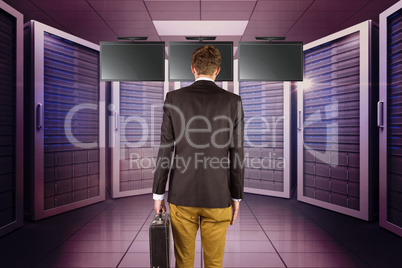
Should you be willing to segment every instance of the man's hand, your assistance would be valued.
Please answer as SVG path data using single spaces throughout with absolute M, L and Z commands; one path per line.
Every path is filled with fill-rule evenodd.
M 239 206 L 240 202 L 238 201 L 232 201 L 234 200 L 231 201 L 232 207 L 232 218 L 230 224 L 231 225 L 233 225 L 237 217 L 237 215 L 239 211 Z
M 154 200 L 154 209 L 158 215 L 161 208 L 162 209 L 162 213 L 163 215 L 166 211 L 165 201 L 163 200 Z

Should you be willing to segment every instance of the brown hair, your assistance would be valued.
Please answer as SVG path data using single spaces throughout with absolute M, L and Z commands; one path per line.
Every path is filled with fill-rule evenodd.
M 219 51 L 215 46 L 211 45 L 205 45 L 201 47 L 200 47 L 193 52 L 191 60 L 192 65 L 200 76 L 201 74 L 205 75 L 213 75 L 214 73 L 220 65 L 221 63 L 221 55 Z

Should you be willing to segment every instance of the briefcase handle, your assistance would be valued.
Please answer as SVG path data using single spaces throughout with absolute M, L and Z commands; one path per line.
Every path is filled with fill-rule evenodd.
M 162 217 L 162 207 L 159 212 L 159 218 L 161 221 Z

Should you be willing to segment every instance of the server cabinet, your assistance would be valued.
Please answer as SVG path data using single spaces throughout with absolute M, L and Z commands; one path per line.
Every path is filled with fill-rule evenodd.
M 402 79 L 402 72 L 400 66 L 402 60 L 401 47 L 402 19 L 402 2 L 398 2 L 380 15 L 380 96 L 378 120 L 380 139 L 380 225 L 385 228 L 401 236 L 402 236 L 402 155 L 401 144 L 402 132 L 401 134 L 402 120 L 400 109 L 401 105 L 402 89 L 401 85 Z
M 295 181 L 292 180 L 291 171 L 292 161 L 290 153 L 291 147 L 291 82 L 239 82 L 239 94 L 242 99 L 243 105 L 245 126 L 244 141 L 245 165 L 245 173 L 244 192 L 289 198 L 295 186 Z
M 26 165 L 27 170 L 25 178 L 26 192 L 25 207 L 27 215 L 30 219 L 36 220 L 105 200 L 105 157 L 104 153 L 105 135 L 104 126 L 105 116 L 104 83 L 99 83 L 99 46 L 84 40 L 35 21 L 27 22 L 24 30 L 25 40 L 25 103 Z
M 377 193 L 378 189 L 377 149 L 378 137 L 375 127 L 375 114 L 378 95 L 376 61 L 378 57 L 378 30 L 370 20 L 305 45 L 304 49 L 305 65 L 304 86 L 310 85 L 304 88 L 298 86 L 298 200 L 365 220 L 371 220 L 375 215 L 378 197 Z
M 110 91 L 108 91 L 108 115 L 109 137 L 108 141 L 110 149 L 111 172 L 111 178 L 107 184 L 113 198 L 152 193 L 153 179 L 156 162 L 160 141 L 164 96 L 164 82 L 112 82 Z
M 0 3 L 0 111 L 0 236 L 6 234 L 23 225 L 23 141 L 22 137 L 23 129 L 23 25 L 23 15 L 2 1 Z

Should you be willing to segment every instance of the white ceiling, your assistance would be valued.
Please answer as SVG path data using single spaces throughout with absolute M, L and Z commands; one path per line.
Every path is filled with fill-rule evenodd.
M 255 41 L 255 36 L 286 36 L 286 41 L 301 41 L 307 43 L 368 19 L 378 22 L 380 13 L 399 0 L 238 0 L 232 1 L 218 0 L 178 0 L 174 1 L 138 0 L 3 0 L 7 3 L 24 14 L 24 21 L 33 19 L 93 42 L 98 43 L 102 41 L 117 41 L 117 36 L 148 36 L 148 41 L 186 41 L 184 36 L 171 36 L 159 35 L 152 21 L 164 21 L 168 20 L 181 21 L 209 20 L 216 21 L 249 21 L 243 35 L 218 35 L 216 41 L 233 41 L 236 47 L 238 41 Z

